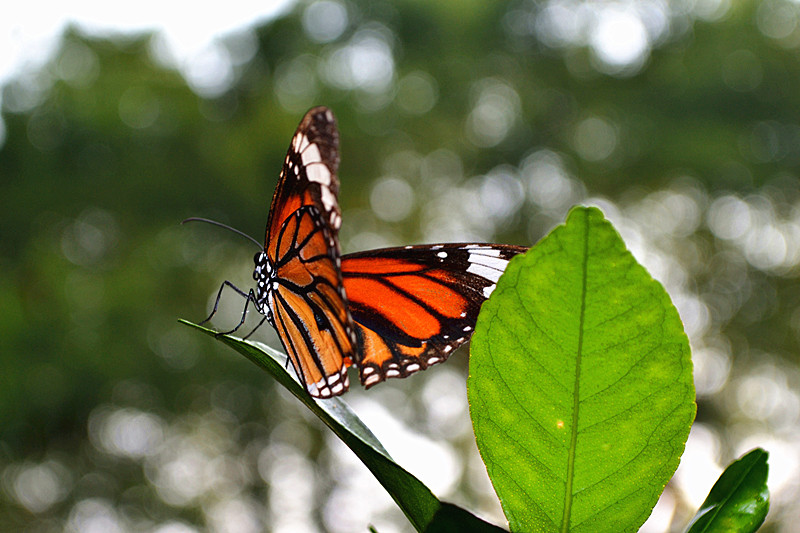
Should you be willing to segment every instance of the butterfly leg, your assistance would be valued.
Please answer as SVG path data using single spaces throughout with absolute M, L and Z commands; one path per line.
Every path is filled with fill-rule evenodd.
M 219 332 L 215 333 L 215 338 L 223 335 L 228 335 L 238 330 L 244 323 L 246 318 L 248 307 L 251 301 L 255 304 L 256 298 L 254 291 L 250 288 L 249 294 L 246 294 L 242 291 L 229 282 L 227 281 L 222 285 L 227 284 L 234 289 L 240 294 L 246 298 L 245 304 L 240 321 L 234 328 L 229 331 L 223 332 Z M 216 311 L 216 304 L 215 309 Z
M 252 329 L 250 333 L 249 333 L 244 337 L 242 338 L 245 340 L 249 338 L 256 330 L 260 328 L 262 324 L 266 321 L 268 317 L 264 316 L 258 324 Z
M 226 280 L 221 285 L 216 298 L 212 311 L 208 317 L 199 323 L 201 325 L 211 320 L 212 317 L 216 314 L 223 290 L 227 286 L 231 288 L 239 294 L 249 300 L 252 295 L 252 289 L 250 295 L 244 292 L 230 282 Z M 233 331 L 239 327 L 237 326 Z

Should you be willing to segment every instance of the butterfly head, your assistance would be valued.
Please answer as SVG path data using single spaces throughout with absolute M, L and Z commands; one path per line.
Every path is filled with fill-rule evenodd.
M 265 250 L 255 253 L 254 259 L 255 265 L 253 277 L 256 282 L 256 299 L 255 303 L 258 311 L 266 316 L 269 322 L 273 324 L 273 318 L 270 306 L 270 302 L 272 295 L 272 286 L 275 281 L 276 275 L 276 271 Z

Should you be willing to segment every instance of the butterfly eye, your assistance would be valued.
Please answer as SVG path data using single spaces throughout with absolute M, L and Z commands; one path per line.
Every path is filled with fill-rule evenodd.
M 259 251 L 254 256 L 254 263 L 258 264 L 260 261 L 263 252 Z

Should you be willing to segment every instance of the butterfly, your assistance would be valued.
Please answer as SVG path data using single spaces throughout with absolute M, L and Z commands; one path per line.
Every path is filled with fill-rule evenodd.
M 324 399 L 344 393 L 349 387 L 347 367 L 355 366 L 366 389 L 391 377 L 404 377 L 443 361 L 471 336 L 481 304 L 489 297 L 510 259 L 527 248 L 509 245 L 465 243 L 405 246 L 341 255 L 338 238 L 342 220 L 338 199 L 339 136 L 333 113 L 325 107 L 314 107 L 306 113 L 292 138 L 270 206 L 264 248 L 255 255 L 253 276 L 257 287 L 246 293 L 226 280 L 220 287 L 212 313 L 203 323 L 214 317 L 223 289 L 228 286 L 246 298 L 242 319 L 232 332 L 243 325 L 249 303 L 264 317 L 254 330 L 266 320 L 275 328 L 295 372 L 311 396 Z

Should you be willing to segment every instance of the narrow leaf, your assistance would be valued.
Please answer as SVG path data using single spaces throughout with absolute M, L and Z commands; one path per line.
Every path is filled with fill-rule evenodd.
M 767 487 L 768 465 L 768 453 L 762 449 L 756 448 L 728 466 L 714 485 L 710 492 L 687 529 L 687 533 L 705 533 L 728 532 L 748 533 L 756 531 L 764 521 L 769 508 L 769 492 Z
M 458 532 L 479 533 L 507 533 L 505 530 L 496 526 L 483 521 L 462 508 L 446 502 L 442 502 L 441 506 L 434 517 L 425 530 L 425 533 L 454 533 Z
M 341 398 L 317 400 L 309 396 L 301 384 L 286 370 L 287 362 L 285 355 L 260 343 L 224 335 L 217 338 L 237 351 L 268 372 L 317 416 L 358 456 L 397 503 L 417 531 L 443 531 L 435 527 L 453 514 L 452 508 L 458 509 L 457 517 L 468 531 L 502 532 L 503 530 L 487 523 L 464 510 L 452 505 L 440 502 L 423 483 L 394 462 L 378 440 Z M 181 322 L 214 337 L 214 331 L 181 319 Z
M 477 444 L 512 531 L 633 532 L 645 521 L 679 462 L 695 412 L 690 348 L 679 317 L 664 289 L 635 260 L 611 225 L 597 208 L 572 209 L 567 221 L 524 255 L 513 259 L 481 312 L 472 341 L 468 395 Z

